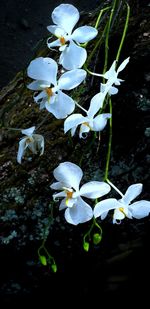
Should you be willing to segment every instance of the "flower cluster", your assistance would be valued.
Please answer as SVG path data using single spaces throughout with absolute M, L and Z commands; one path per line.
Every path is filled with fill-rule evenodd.
M 50 50 L 57 51 L 53 48 L 58 47 L 60 54 L 58 62 L 48 57 L 40 57 L 33 60 L 29 65 L 27 72 L 28 76 L 33 80 L 27 87 L 34 92 L 33 100 L 38 104 L 40 109 L 44 108 L 55 117 L 58 119 L 64 119 L 64 133 L 70 131 L 72 136 L 74 136 L 79 126 L 79 138 L 83 138 L 90 131 L 99 132 L 103 130 L 107 124 L 108 119 L 111 120 L 112 114 L 104 112 L 105 108 L 104 103 L 106 98 L 118 93 L 118 88 L 115 86 L 119 86 L 123 80 L 118 77 L 119 73 L 125 68 L 129 61 L 129 57 L 122 62 L 116 70 L 117 62 L 115 59 L 109 70 L 102 74 L 96 73 L 90 73 L 104 80 L 100 84 L 99 93 L 95 94 L 91 99 L 88 110 L 79 105 L 71 96 L 65 93 L 77 87 L 86 80 L 87 72 L 84 68 L 82 68 L 87 58 L 86 43 L 95 38 L 98 33 L 97 29 L 91 26 L 83 26 L 73 30 L 79 19 L 79 12 L 73 5 L 67 4 L 61 4 L 52 11 L 52 20 L 54 24 L 47 27 L 48 31 L 57 38 L 53 41 L 50 37 L 47 41 L 47 45 Z M 71 162 L 64 162 L 54 169 L 54 176 L 56 180 L 50 187 L 54 190 L 59 192 L 52 194 L 55 201 L 62 198 L 59 208 L 60 210 L 65 209 L 65 218 L 68 223 L 75 225 L 86 222 L 94 218 L 100 217 L 102 221 L 107 215 L 109 211 L 113 211 L 113 223 L 117 223 L 122 221 L 126 217 L 130 219 L 134 218 L 139 219 L 149 215 L 150 209 L 150 202 L 144 200 L 130 204 L 130 202 L 142 192 L 142 184 L 134 184 L 129 187 L 124 195 L 107 179 L 104 181 L 91 181 L 79 186 L 83 175 L 82 169 L 77 165 Z M 33 154 L 40 150 L 40 156 L 44 151 L 44 138 L 40 135 L 34 133 L 35 126 L 20 131 L 26 136 L 20 140 L 17 161 L 21 164 L 22 158 L 28 148 Z M 109 198 L 101 200 L 102 197 L 110 192 L 112 186 L 121 196 L 121 199 Z M 81 113 L 73 113 L 76 106 L 81 109 Z M 93 208 L 88 200 L 95 200 Z

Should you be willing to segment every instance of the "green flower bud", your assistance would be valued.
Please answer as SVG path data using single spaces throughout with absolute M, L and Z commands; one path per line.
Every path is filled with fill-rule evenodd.
M 44 255 L 40 255 L 40 257 L 39 258 L 42 265 L 45 266 L 47 265 L 47 260 L 45 256 Z
M 56 264 L 52 264 L 51 267 L 53 272 L 56 273 L 57 271 L 57 265 Z
M 93 243 L 96 245 L 100 243 L 102 239 L 102 235 L 98 234 L 100 233 L 95 233 L 93 236 Z
M 84 250 L 87 252 L 89 251 L 89 243 L 88 242 L 84 242 L 83 245 Z

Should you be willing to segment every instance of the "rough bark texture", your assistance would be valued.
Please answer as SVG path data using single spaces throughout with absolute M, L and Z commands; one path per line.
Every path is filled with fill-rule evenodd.
M 12 82 L 0 92 L 0 97 L 2 126 L 1 135 L 1 152 L 0 156 L 1 168 L 1 227 L 1 294 L 5 303 L 12 301 L 17 304 L 25 300 L 41 301 L 43 296 L 47 301 L 51 290 L 53 300 L 58 293 L 64 294 L 68 288 L 70 297 L 74 297 L 74 290 L 85 302 L 89 293 L 102 298 L 108 295 L 116 297 L 118 292 L 122 295 L 128 292 L 133 283 L 139 292 L 142 288 L 140 281 L 145 280 L 149 256 L 148 252 L 149 246 L 148 242 L 150 222 L 148 218 L 138 221 L 127 221 L 119 226 L 112 226 L 111 219 L 102 222 L 103 234 L 103 242 L 98 246 L 92 247 L 89 253 L 85 253 L 82 248 L 82 238 L 89 225 L 74 227 L 66 223 L 63 217 L 63 212 L 59 213 L 57 204 L 52 205 L 52 193 L 49 187 L 53 179 L 52 170 L 61 162 L 70 161 L 78 164 L 82 154 L 82 165 L 85 175 L 84 180 L 102 180 L 107 148 L 108 134 L 108 129 L 102 134 L 99 148 L 97 145 L 99 140 L 92 141 L 92 136 L 85 140 L 79 140 L 77 135 L 73 140 L 63 133 L 63 121 L 55 119 L 45 111 L 39 111 L 38 107 L 33 101 L 33 93 L 27 89 L 28 79 L 25 72 L 20 72 Z M 124 192 L 129 185 L 140 182 L 144 183 L 144 189 L 140 199 L 150 199 L 149 189 L 150 185 L 149 167 L 150 163 L 150 101 L 148 89 L 150 79 L 148 58 L 150 49 L 150 40 L 148 12 L 149 8 L 145 0 L 142 7 L 139 1 L 132 2 L 129 28 L 121 59 L 130 56 L 130 64 L 122 75 L 125 81 L 119 88 L 119 94 L 113 97 L 113 140 L 110 170 L 110 179 Z M 27 155 L 20 166 L 16 161 L 18 142 L 21 134 L 16 131 L 7 130 L 6 128 L 27 128 L 33 125 L 39 126 L 38 133 L 44 135 L 46 147 L 43 157 Z M 55 257 L 58 265 L 59 272 L 55 275 L 46 267 L 41 266 L 38 261 L 37 252 L 45 233 L 49 234 L 47 241 L 47 246 Z M 81 101 L 85 107 L 93 95 L 98 92 L 99 86 L 97 79 L 89 79 L 86 85 L 79 87 L 73 94 L 76 99 Z M 121 29 L 116 32 L 112 32 L 110 42 L 110 63 L 114 58 L 115 52 L 114 47 L 120 41 Z M 83 22 L 88 20 L 94 21 L 95 13 L 83 16 Z M 37 53 L 37 56 L 42 55 L 54 56 L 45 49 Z M 98 70 L 100 56 L 103 51 L 103 46 L 97 58 L 97 63 L 92 62 Z M 100 281 L 99 287 L 95 286 L 96 275 Z M 143 268 L 139 269 L 138 264 L 142 260 Z M 60 285 L 68 285 L 60 290 Z M 123 25 L 123 16 L 120 23 Z M 78 280 L 77 287 L 74 281 Z M 145 283 L 143 287 L 147 290 Z M 103 296 L 99 293 L 101 289 Z

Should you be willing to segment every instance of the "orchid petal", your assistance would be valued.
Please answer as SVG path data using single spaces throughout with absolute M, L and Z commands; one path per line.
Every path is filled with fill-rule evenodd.
M 59 38 L 60 37 L 65 35 L 65 30 L 59 27 L 54 25 L 51 25 L 47 27 L 48 31 L 52 33 L 54 35 Z
M 78 28 L 72 33 L 71 38 L 77 42 L 78 43 L 85 43 L 91 40 L 97 36 L 98 32 L 94 27 L 88 26 L 82 26 Z
M 56 83 L 56 78 L 58 67 L 56 62 L 51 58 L 46 58 L 41 57 L 37 58 L 32 61 L 31 62 L 29 66 L 28 65 L 27 73 L 29 77 L 37 80 L 49 82 L 53 84 L 54 86 Z
M 120 211 L 118 207 L 117 209 L 114 210 L 113 219 L 113 223 L 116 223 L 117 220 L 121 220 L 125 218 L 125 216 L 126 216 L 124 212 Z
M 104 83 L 101 83 L 100 88 L 101 93 L 103 93 L 104 97 L 104 99 L 109 90 L 111 86 L 110 87 L 110 83 L 106 82 L 108 83 L 102 84 Z
M 84 138 L 83 134 L 86 133 L 88 133 L 90 130 L 90 128 L 87 121 L 87 125 L 86 123 L 84 123 L 80 126 L 79 135 L 80 138 Z M 87 119 L 88 122 L 90 120 Z
M 109 211 L 107 211 L 102 214 L 101 215 L 101 220 L 104 220 L 107 216 Z
M 52 20 L 54 23 L 55 24 L 62 28 L 69 34 L 71 34 L 72 30 L 77 22 L 78 22 L 79 18 L 79 12 L 73 5 L 69 4 L 61 4 L 54 9 L 52 13 Z
M 128 58 L 124 60 L 118 68 L 117 70 L 117 74 L 124 69 L 129 62 L 130 58 L 129 56 Z
M 85 122 L 86 117 L 83 117 L 82 114 L 73 114 L 71 115 L 65 120 L 64 125 L 64 131 L 65 133 L 71 129 L 78 126 L 80 124 L 84 122 Z
M 112 78 L 112 79 L 116 78 L 117 75 L 115 70 L 116 64 L 116 60 L 115 60 L 108 71 L 104 74 L 103 73 L 103 77 L 106 79 L 108 79 Z
M 45 108 L 50 112 L 53 114 L 52 110 L 53 108 L 53 106 L 54 108 L 57 101 L 57 94 L 54 93 L 51 97 L 47 98 L 45 102 Z
M 55 201 L 60 198 L 62 197 L 66 197 L 67 195 L 65 191 L 63 191 L 53 194 L 53 200 Z
M 105 94 L 101 92 L 97 94 L 91 99 L 90 106 L 90 107 L 87 114 L 88 114 L 89 117 L 93 117 L 100 109 L 101 108 L 102 108 L 105 97 Z
M 75 107 L 75 103 L 73 99 L 59 90 L 57 95 L 55 95 L 55 101 L 53 105 L 50 100 L 50 103 L 46 103 L 45 105 L 49 112 L 50 112 L 58 119 L 63 119 L 67 117 L 68 115 L 72 113 Z M 51 98 L 52 100 L 52 97 Z
M 118 93 L 118 89 L 116 87 L 112 86 L 108 89 L 109 96 L 110 95 L 114 95 Z
M 109 211 L 110 210 L 114 209 L 119 207 L 119 204 L 117 200 L 113 198 L 108 198 L 110 199 L 106 199 L 96 204 L 96 206 L 94 208 L 94 217 L 96 218 Z M 101 218 L 102 220 L 102 217 Z
M 134 184 L 130 186 L 129 187 L 126 192 L 124 196 L 121 200 L 121 202 L 122 202 L 129 205 L 131 201 L 137 197 L 142 191 L 143 186 L 140 182 L 139 184 Z
M 93 216 L 93 212 L 91 207 L 79 197 L 77 200 L 77 203 L 71 208 L 67 208 L 65 212 L 65 218 L 67 222 L 74 225 L 78 225 L 79 223 L 83 223 L 89 221 Z
M 62 187 L 62 183 L 58 182 L 54 182 L 56 183 L 52 183 L 50 186 L 51 189 L 57 190 L 61 190 L 63 186 Z
M 40 155 L 43 155 L 44 151 L 44 137 L 43 136 L 38 134 L 35 134 L 33 135 L 37 146 L 38 151 L 39 150 L 41 150 Z
M 75 70 L 73 69 L 81 68 L 85 62 L 87 57 L 87 53 L 85 49 L 76 45 L 73 41 L 70 41 L 70 42 L 69 46 L 65 48 L 65 50 L 61 53 L 60 57 L 59 62 L 66 70 Z
M 50 49 L 54 47 L 61 47 L 61 43 L 59 39 L 55 40 L 51 42 L 50 40 L 52 39 L 50 37 L 47 41 L 47 47 Z
M 47 98 L 47 94 L 45 90 L 42 91 L 36 95 L 34 97 L 34 101 L 37 103 L 39 103 L 42 99 Z
M 33 138 L 33 141 L 29 141 L 27 144 L 28 149 L 32 152 L 32 153 L 37 154 L 37 149 L 35 140 Z
M 76 127 L 75 127 L 71 129 L 71 136 L 73 137 L 75 133 L 76 129 Z
M 129 210 L 131 211 L 133 217 L 137 219 L 140 219 L 145 217 L 149 215 L 150 211 L 150 202 L 145 200 L 141 200 L 141 201 L 136 202 L 129 206 Z
M 107 183 L 103 182 L 96 181 L 93 181 L 89 182 L 83 185 L 80 190 L 80 195 L 91 199 L 95 199 L 100 197 L 108 193 L 111 189 L 109 185 Z
M 111 118 L 111 114 L 107 113 L 109 114 L 101 114 L 97 116 L 93 119 L 93 130 L 96 131 L 102 131 L 106 125 L 107 124 L 107 120 Z
M 50 86 L 50 83 L 46 81 L 40 81 L 36 80 L 38 81 L 34 81 L 28 85 L 27 86 L 28 89 L 33 90 L 43 90 L 43 87 L 45 87 L 45 88 Z
M 83 82 L 83 81 L 86 77 L 87 74 L 85 70 L 81 69 L 74 69 L 76 70 L 72 70 L 63 74 L 60 78 L 58 82 L 58 85 L 59 89 L 66 90 L 70 90 L 76 87 Z
M 26 138 L 22 138 L 24 139 L 21 139 L 19 143 L 19 147 L 17 155 L 17 161 L 20 165 L 21 163 L 21 161 L 25 151 L 26 147 L 25 148 L 26 142 Z
M 73 163 L 69 162 L 63 162 L 65 163 L 60 163 L 58 167 L 54 170 L 54 176 L 56 179 L 58 181 L 65 184 L 66 187 L 73 188 L 77 191 L 78 191 L 80 182 L 83 175 L 83 173 L 80 167 Z
M 66 208 L 67 208 L 66 202 L 66 198 L 64 198 L 61 202 L 59 206 L 59 209 L 60 211 Z
M 30 127 L 31 128 L 21 130 L 22 134 L 24 134 L 28 136 L 32 135 L 35 129 L 35 126 L 34 126 Z
M 117 78 L 117 81 L 116 79 L 114 84 L 117 86 L 121 85 L 121 82 L 125 81 L 124 80 Z

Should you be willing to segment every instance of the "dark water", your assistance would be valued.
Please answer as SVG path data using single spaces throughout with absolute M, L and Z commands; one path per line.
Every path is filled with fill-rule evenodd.
M 34 55 L 34 49 L 39 40 L 48 34 L 47 28 L 45 27 L 51 23 L 51 13 L 55 7 L 61 3 L 71 3 L 75 5 L 80 11 L 85 10 L 87 11 L 95 7 L 100 1 L 95 0 L 91 1 L 70 0 L 66 1 L 54 0 L 10 0 L 6 1 L 2 0 L 0 2 L 0 35 L 1 39 L 0 48 L 0 89 L 8 83 L 15 75 L 19 71 L 26 67 L 28 63 Z

